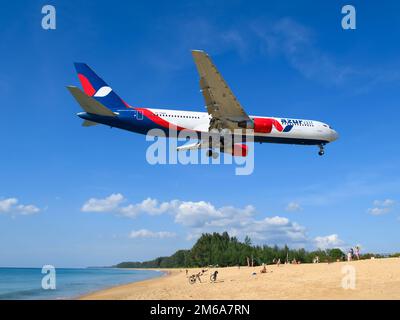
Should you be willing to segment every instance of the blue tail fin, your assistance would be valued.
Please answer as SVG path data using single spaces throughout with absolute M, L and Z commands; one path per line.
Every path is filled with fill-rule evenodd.
M 92 97 L 105 106 L 110 109 L 115 111 L 127 108 L 128 106 L 107 84 L 104 80 L 99 77 L 87 64 L 83 63 L 74 63 L 80 81 L 82 85 L 84 91 L 88 96 Z

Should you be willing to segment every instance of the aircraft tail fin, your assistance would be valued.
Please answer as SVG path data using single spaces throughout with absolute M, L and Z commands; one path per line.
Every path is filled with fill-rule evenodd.
M 77 74 L 86 95 L 93 98 L 108 108 L 113 111 L 124 109 L 128 107 L 128 106 L 105 81 L 96 74 L 87 64 L 83 63 L 74 63 Z
M 78 88 L 74 86 L 67 86 L 67 88 L 78 103 L 79 103 L 83 110 L 84 110 L 88 113 L 105 116 L 116 116 L 116 114 L 111 110 L 106 107 L 98 101 L 84 93 Z

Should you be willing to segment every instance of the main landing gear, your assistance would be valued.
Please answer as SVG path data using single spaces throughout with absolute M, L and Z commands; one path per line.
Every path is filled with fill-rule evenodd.
M 318 154 L 319 156 L 323 156 L 325 152 L 324 151 L 324 145 L 320 144 L 322 145 L 319 145 L 319 150 Z
M 212 157 L 213 159 L 217 159 L 219 155 L 217 152 L 213 152 L 213 150 L 212 149 L 208 149 L 206 153 L 207 157 Z

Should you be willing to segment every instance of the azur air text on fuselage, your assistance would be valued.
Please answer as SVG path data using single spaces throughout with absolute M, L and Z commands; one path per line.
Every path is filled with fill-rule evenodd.
M 281 124 L 284 125 L 302 126 L 314 127 L 314 124 L 312 120 L 303 120 L 295 119 L 281 118 Z

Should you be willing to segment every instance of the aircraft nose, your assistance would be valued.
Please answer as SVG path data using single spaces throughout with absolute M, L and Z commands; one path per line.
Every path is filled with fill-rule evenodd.
M 338 139 L 339 137 L 339 135 L 335 130 L 331 129 L 331 141 L 334 141 Z

